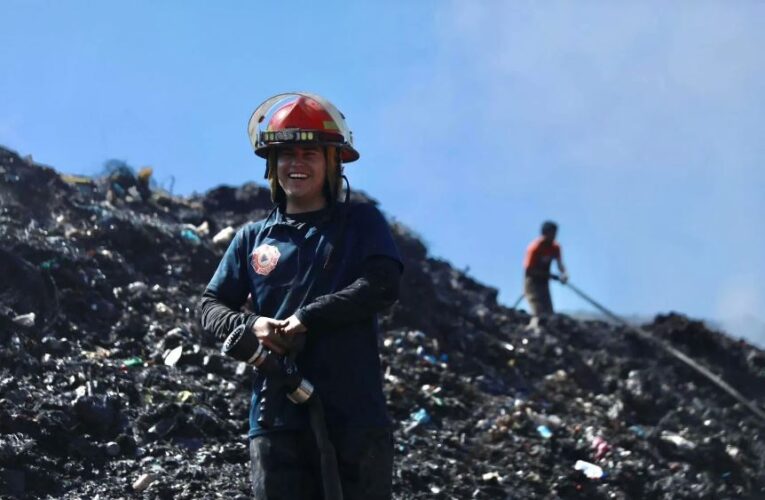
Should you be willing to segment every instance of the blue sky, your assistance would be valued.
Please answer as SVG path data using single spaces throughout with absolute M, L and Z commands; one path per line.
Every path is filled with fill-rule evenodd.
M 0 143 L 66 172 L 97 173 L 107 158 L 123 159 L 135 166 L 153 165 L 159 182 L 175 177 L 175 191 L 184 193 L 260 179 L 263 164 L 251 152 L 245 128 L 250 114 L 262 100 L 281 91 L 306 90 L 325 95 L 345 113 L 363 158 L 346 169 L 353 185 L 380 200 L 384 211 L 421 233 L 432 252 L 500 290 L 500 299 L 510 305 L 520 293 L 523 251 L 544 219 L 553 218 L 561 224 L 560 238 L 573 282 L 618 313 L 650 315 L 671 310 L 724 321 L 734 332 L 765 343 L 765 140 L 765 32 L 761 28 L 765 4 L 757 2 L 502 2 L 498 1 L 274 2 L 111 2 L 3 0 L 0 36 Z M 588 307 L 566 289 L 553 288 L 556 306 L 570 311 Z

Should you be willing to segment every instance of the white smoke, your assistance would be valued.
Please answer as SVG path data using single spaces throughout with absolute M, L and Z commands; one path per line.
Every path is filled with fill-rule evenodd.
M 757 318 L 756 313 L 762 311 L 761 306 L 764 302 L 762 287 L 744 275 L 731 281 L 723 287 L 718 299 L 716 314 L 724 329 L 731 335 L 743 337 L 765 349 L 765 322 Z
M 408 152 L 395 158 L 393 173 L 408 180 L 401 193 L 420 206 L 439 207 L 439 214 L 454 227 L 474 227 L 487 218 L 502 222 L 503 229 L 483 234 L 482 247 L 501 249 L 503 266 L 517 262 L 540 221 L 550 216 L 561 222 L 564 247 L 575 282 L 616 310 L 645 314 L 674 310 L 699 317 L 722 313 L 717 300 L 730 277 L 751 273 L 756 284 L 745 298 L 725 300 L 739 305 L 737 314 L 764 315 L 765 231 L 759 230 L 765 217 L 765 140 L 765 59 L 761 54 L 765 39 L 760 20 L 765 18 L 765 3 L 655 2 L 642 3 L 457 1 L 446 4 L 436 17 L 436 56 L 411 73 L 413 82 L 387 110 L 384 121 L 394 144 L 405 144 Z M 512 302 L 519 286 L 514 267 L 497 272 L 497 258 L 477 255 L 471 269 L 477 277 L 513 291 L 505 299 Z M 474 255 L 477 243 L 447 228 L 441 236 L 427 231 L 437 251 L 443 241 L 464 255 Z M 412 220 L 416 227 L 426 227 L 427 221 Z M 575 299 L 563 307 L 581 307 Z M 459 264 L 459 254 L 447 256 Z

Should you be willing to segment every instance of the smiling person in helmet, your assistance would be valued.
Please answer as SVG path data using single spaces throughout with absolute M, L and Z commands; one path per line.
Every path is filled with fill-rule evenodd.
M 392 467 L 392 436 L 384 399 L 378 348 L 377 313 L 396 302 L 402 265 L 387 222 L 374 205 L 350 202 L 347 190 L 342 190 L 343 164 L 359 159 L 343 116 L 331 103 L 316 95 L 297 93 L 274 96 L 262 104 L 250 119 L 249 132 L 256 155 L 266 159 L 266 173 L 275 207 L 267 218 L 241 227 L 223 257 L 202 298 L 200 306 L 203 327 L 222 339 L 238 326 L 265 348 L 293 360 L 301 375 L 310 380 L 323 405 L 329 435 L 335 450 L 344 499 L 387 499 L 391 497 Z M 307 405 L 294 404 L 280 393 L 273 420 L 266 425 L 263 416 L 263 389 L 269 378 L 255 370 L 249 432 L 253 490 L 256 498 L 318 498 L 322 490 L 319 451 L 309 426 Z M 240 311 L 250 293 L 255 314 Z

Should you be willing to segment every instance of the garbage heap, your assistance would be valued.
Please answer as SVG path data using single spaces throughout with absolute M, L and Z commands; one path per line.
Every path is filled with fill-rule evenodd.
M 67 176 L 0 148 L 0 394 L 0 495 L 4 498 L 247 498 L 249 493 L 246 436 L 251 372 L 247 366 L 223 357 L 214 339 L 200 329 L 195 307 L 235 227 L 264 216 L 270 207 L 268 190 L 255 184 L 215 188 L 202 195 L 180 197 L 136 187 L 129 173 L 97 179 Z M 382 319 L 381 348 L 389 410 L 396 423 L 395 498 L 672 498 L 765 498 L 765 450 L 762 422 L 696 373 L 621 327 L 598 321 L 578 321 L 560 314 L 530 331 L 527 314 L 498 305 L 496 290 L 478 283 L 444 261 L 430 257 L 421 241 L 401 224 L 391 224 L 406 266 L 401 299 Z M 742 340 L 735 340 L 681 315 L 660 315 L 645 329 L 704 364 L 759 405 L 765 395 L 765 353 Z

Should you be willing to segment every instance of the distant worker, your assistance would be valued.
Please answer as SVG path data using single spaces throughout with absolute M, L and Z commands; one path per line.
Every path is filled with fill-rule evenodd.
M 531 309 L 532 315 L 537 318 L 554 313 L 549 287 L 551 263 L 555 259 L 560 274 L 557 278 L 564 284 L 568 278 L 561 256 L 561 247 L 555 240 L 557 233 L 557 224 L 551 221 L 544 221 L 541 230 L 541 236 L 537 238 L 528 246 L 524 260 L 525 278 L 525 284 L 524 289 L 525 297 Z

